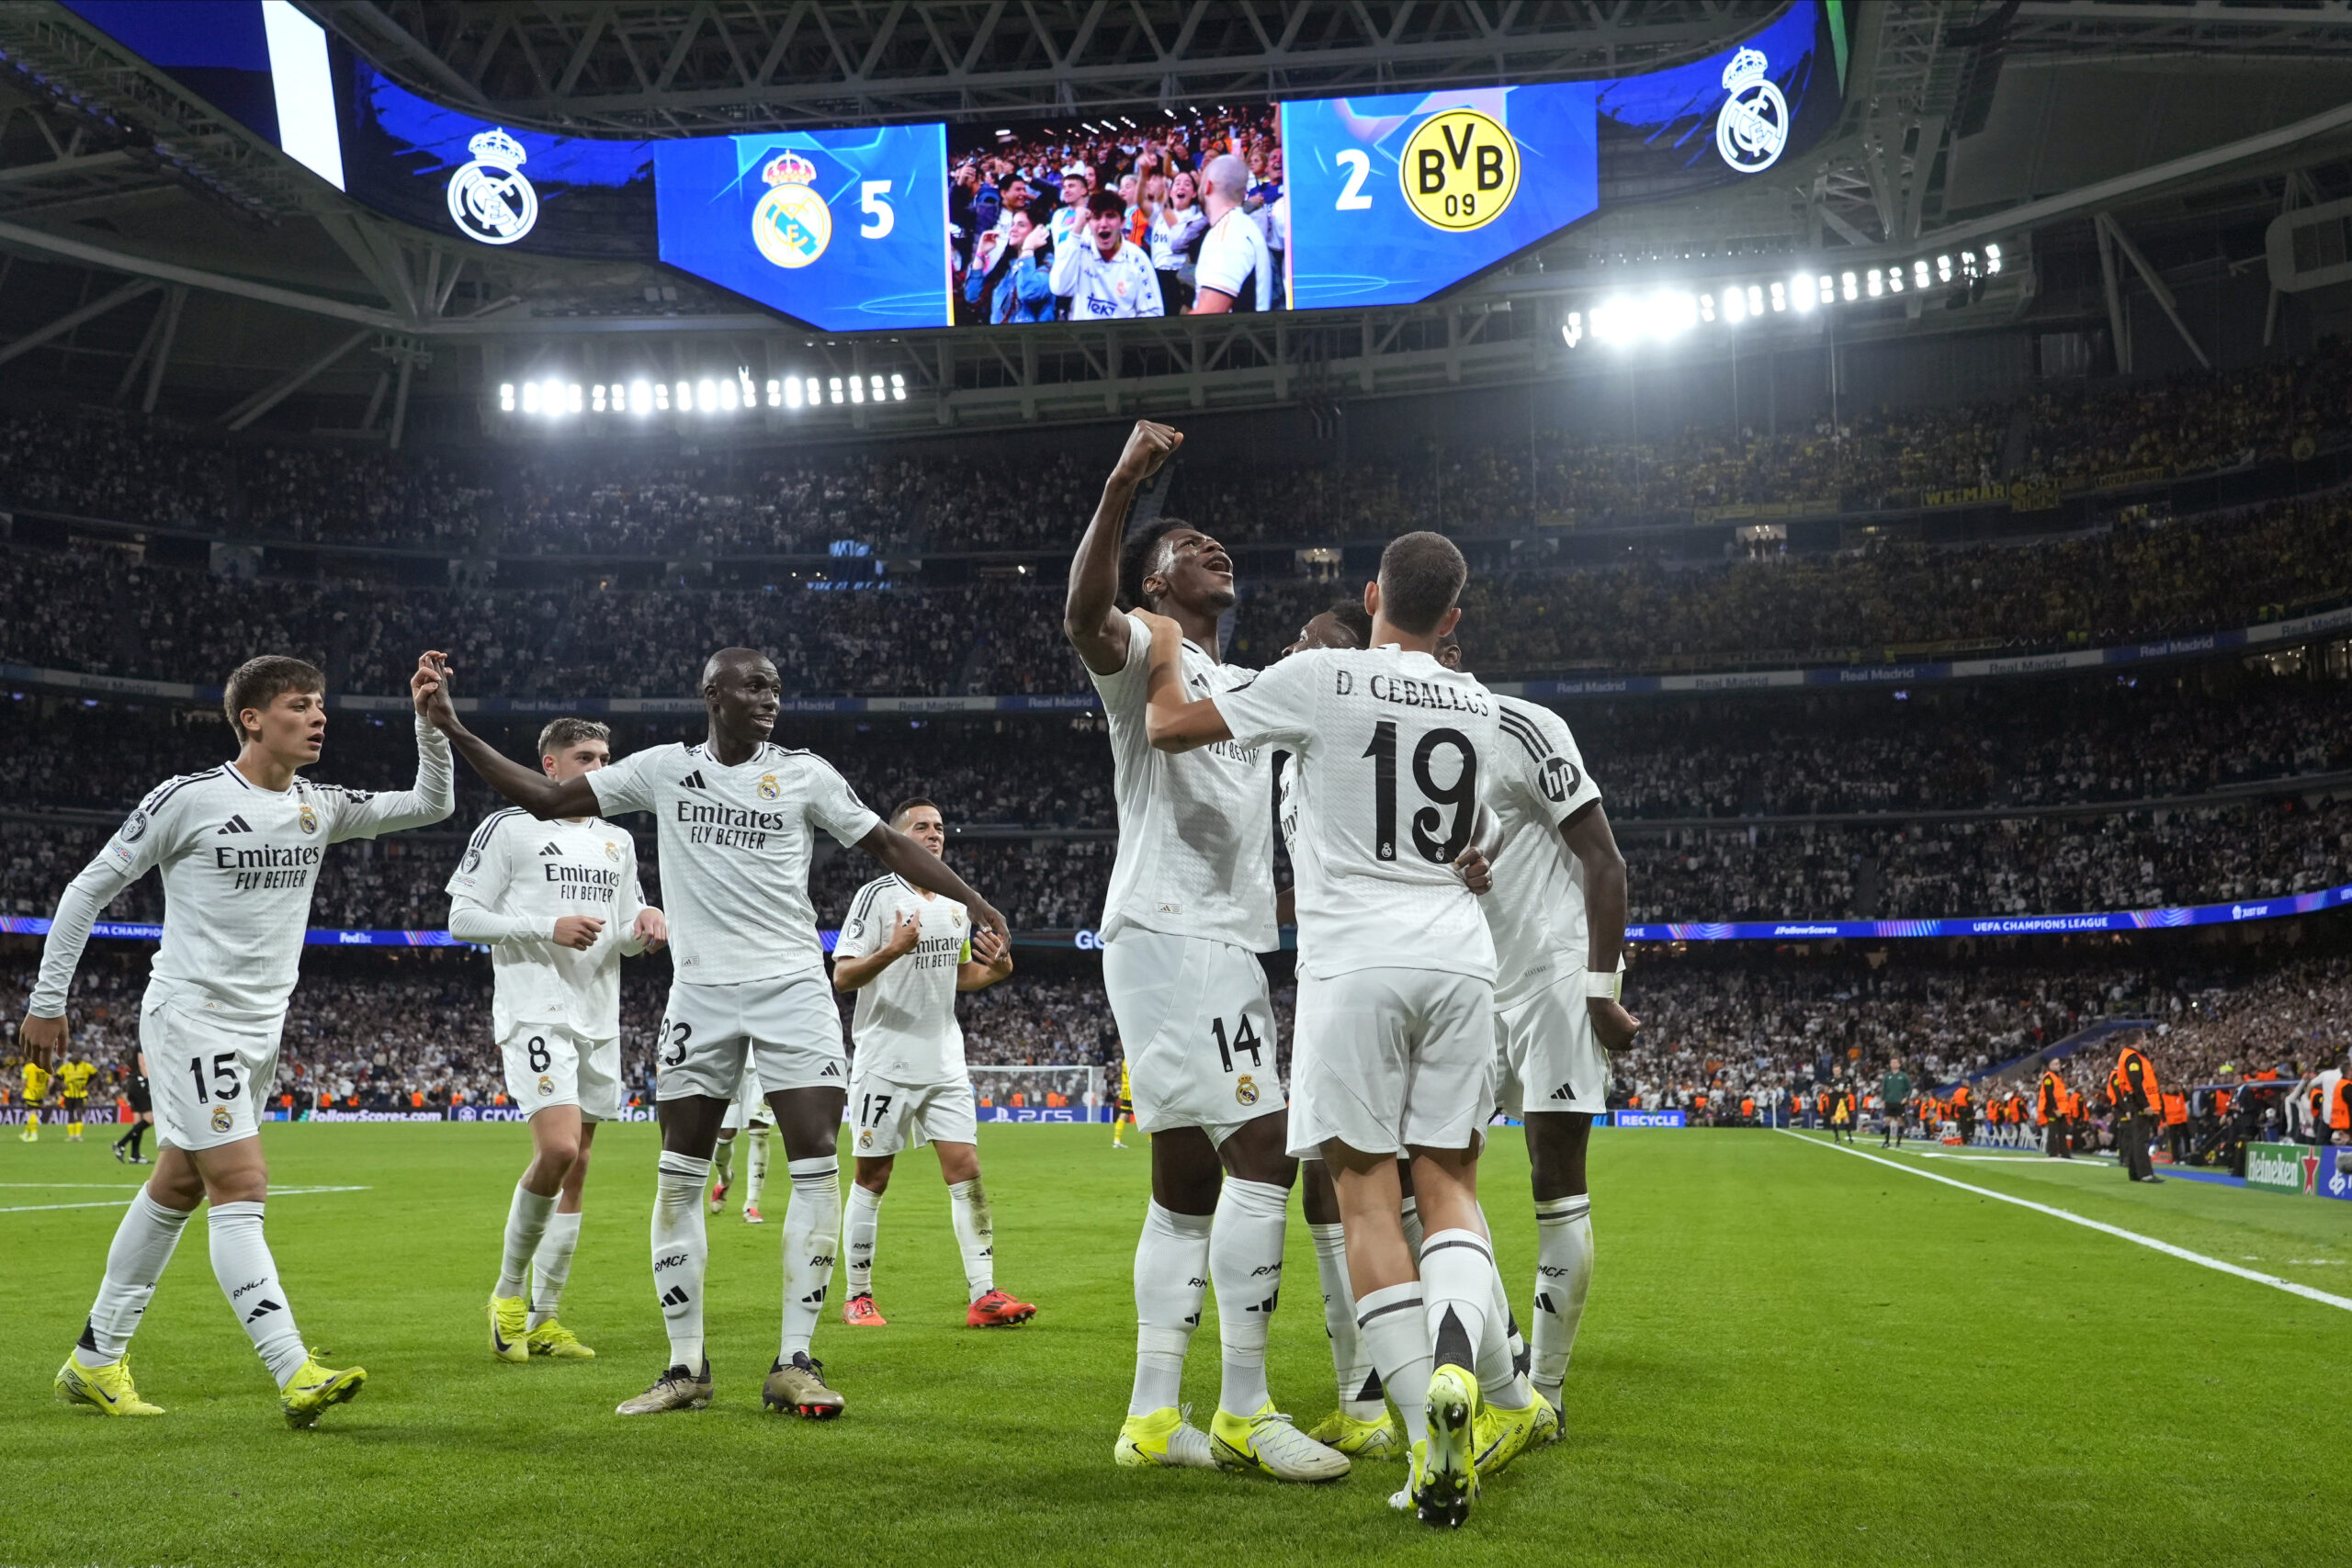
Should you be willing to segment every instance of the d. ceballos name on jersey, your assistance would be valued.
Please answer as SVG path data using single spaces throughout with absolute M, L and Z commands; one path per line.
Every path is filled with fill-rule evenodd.
M 322 859 L 322 852 L 317 846 L 285 846 L 266 845 L 248 848 L 219 846 L 213 850 L 216 869 L 233 874 L 236 891 L 292 888 L 308 885 L 312 871 Z
M 790 820 L 785 814 L 747 809 L 682 799 L 677 804 L 677 820 L 690 828 L 689 842 L 759 850 L 766 847 L 767 834 L 784 831 Z
M 541 862 L 544 880 L 558 885 L 558 897 L 564 900 L 612 903 L 620 875 L 615 869 L 578 865 L 560 861 Z
M 1488 716 L 1492 710 L 1482 692 L 1462 690 L 1453 685 L 1375 671 L 1365 682 L 1366 693 L 1373 700 L 1403 706 Z M 1352 695 L 1355 684 L 1352 671 L 1336 671 L 1335 695 Z

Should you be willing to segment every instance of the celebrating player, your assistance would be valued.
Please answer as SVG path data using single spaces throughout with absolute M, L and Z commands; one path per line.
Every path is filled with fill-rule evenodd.
M 645 748 L 609 766 L 559 782 L 516 764 L 463 728 L 440 682 L 429 716 L 488 784 L 539 820 L 644 810 L 655 813 L 675 974 L 661 1029 L 657 1096 L 662 1137 L 651 1240 L 652 1275 L 668 1331 L 671 1362 L 645 1393 L 617 1407 L 624 1416 L 707 1406 L 714 1385 L 704 1345 L 705 1215 L 701 1198 L 727 1106 L 753 1064 L 783 1138 L 793 1190 L 783 1230 L 784 1302 L 781 1348 L 762 1392 L 765 1405 L 819 1420 L 838 1416 L 845 1404 L 808 1350 L 833 1275 L 841 1216 L 835 1149 L 848 1077 L 840 1019 L 827 983 L 807 884 L 816 830 L 865 851 L 901 877 L 963 903 L 974 925 L 1007 938 L 1003 919 L 942 861 L 877 818 L 822 758 L 770 743 L 782 696 L 775 665 L 755 649 L 730 647 L 710 656 L 699 682 L 710 720 L 706 741 Z
M 1496 694 L 1506 767 L 1489 771 L 1487 796 L 1501 825 L 1495 890 L 1481 902 L 1498 959 L 1494 1019 L 1499 1110 L 1522 1119 L 1539 1236 L 1530 1365 L 1533 1387 L 1556 1415 L 1594 1265 L 1586 1158 L 1592 1118 L 1607 1111 L 1608 1052 L 1624 1049 L 1640 1025 L 1618 1001 L 1627 893 L 1625 869 L 1594 782 L 1564 719 L 1541 705 Z M 1449 668 L 1463 668 L 1459 640 L 1448 635 L 1438 656 Z M 1531 770 L 1536 789 L 1510 786 Z M 1544 1436 L 1557 1435 L 1557 1423 L 1546 1421 Z
M 1267 753 L 1230 743 L 1173 755 L 1154 750 L 1144 729 L 1151 628 L 1119 603 L 1158 611 L 1182 628 L 1176 651 L 1187 686 L 1208 693 L 1237 690 L 1254 677 L 1220 662 L 1218 620 L 1235 602 L 1231 558 L 1205 533 L 1165 516 L 1121 541 L 1136 489 L 1181 446 L 1182 435 L 1164 424 L 1137 423 L 1073 558 L 1063 626 L 1102 697 L 1111 738 L 1120 833 L 1102 926 L 1104 984 L 1131 1072 L 1136 1125 L 1151 1137 L 1153 1194 L 1135 1261 L 1138 1354 L 1130 1407 L 1114 1452 L 1120 1464 L 1253 1468 L 1286 1480 L 1322 1481 L 1347 1473 L 1347 1458 L 1306 1438 L 1273 1407 L 1263 1368 L 1271 1315 L 1279 1295 L 1288 1192 L 1297 1178 L 1276 1063 L 1273 1011 L 1258 953 L 1276 947 Z M 1206 1436 L 1183 1419 L 1180 1395 L 1184 1356 L 1201 1311 L 1204 1278 L 1214 1281 L 1224 1359 L 1218 1409 Z
M 1535 1400 L 1518 1377 L 1495 1302 L 1493 1255 L 1476 1201 L 1476 1163 L 1493 1106 L 1493 947 L 1475 897 L 1455 867 L 1480 824 L 1482 774 L 1506 762 L 1492 694 L 1431 657 L 1439 637 L 1453 628 L 1466 569 L 1456 547 L 1433 533 L 1392 540 L 1366 595 L 1372 649 L 1302 650 L 1237 687 L 1189 699 L 1173 623 L 1153 623 L 1148 722 L 1152 747 L 1171 754 L 1225 744 L 1293 750 L 1299 991 L 1292 1082 L 1299 1099 L 1289 1141 L 1295 1155 L 1322 1154 L 1337 1186 L 1362 1341 L 1405 1422 L 1413 1461 L 1411 1480 L 1392 1500 L 1433 1525 L 1459 1526 L 1476 1497 L 1476 1427 L 1482 1397 L 1510 1428 L 1532 1428 Z M 1403 1229 L 1397 1153 L 1406 1150 L 1426 1235 L 1417 1267 Z
M 567 818 L 542 826 L 512 807 L 494 813 L 477 829 L 447 887 L 452 898 L 448 929 L 456 939 L 491 946 L 493 964 L 492 1025 L 512 1103 L 529 1108 L 534 1156 L 515 1187 L 506 1224 L 501 1272 L 490 1302 L 490 1348 L 497 1359 L 522 1363 L 534 1355 L 579 1359 L 594 1356 L 556 1316 L 582 1225 L 582 1192 L 597 1122 L 616 1119 L 620 1110 L 619 958 L 659 949 L 667 933 L 662 911 L 644 905 L 633 841 L 627 831 L 593 817 Z M 560 783 L 609 764 L 609 729 L 599 722 L 565 716 L 544 727 L 538 743 L 541 769 Z
M 885 1326 L 871 1289 L 879 1207 L 899 1151 L 930 1142 L 936 1147 L 967 1283 L 967 1327 L 1002 1326 L 1027 1322 L 1037 1309 L 996 1288 L 993 1274 L 993 1224 L 978 1157 L 975 1100 L 955 1007 L 956 994 L 993 986 L 1012 973 L 1010 947 L 990 931 L 970 932 L 964 909 L 892 874 L 868 883 L 855 895 L 834 952 L 833 987 L 856 995 L 851 1032 L 855 1052 L 848 1104 L 855 1135 L 855 1173 L 844 1218 L 849 1277 L 842 1319 L 853 1326 Z M 895 807 L 890 824 L 935 857 L 944 853 L 944 821 L 934 802 L 916 796 Z
M 67 1046 L 66 993 L 97 914 L 148 870 L 160 867 L 165 903 L 164 932 L 141 1010 L 141 1047 L 153 1068 L 159 1147 L 154 1171 L 124 1216 L 109 1250 L 103 1284 L 77 1346 L 55 1378 L 59 1395 L 116 1416 L 161 1414 L 139 1397 L 127 1365 L 127 1346 L 197 1202 L 209 1199 L 211 1259 L 218 1282 L 277 1384 L 288 1422 L 303 1428 L 360 1391 L 366 1371 L 324 1369 L 306 1351 L 263 1230 L 267 1174 L 257 1126 L 261 1098 L 270 1090 L 288 1000 L 296 983 L 317 871 L 327 845 L 441 821 L 454 809 L 449 749 L 421 716 L 443 691 L 440 673 L 423 660 L 412 679 L 419 765 L 413 790 L 378 795 L 314 784 L 298 773 L 319 759 L 326 723 L 323 675 L 302 660 L 271 655 L 248 661 L 229 677 L 222 706 L 241 746 L 232 762 L 166 781 L 151 792 L 61 897 L 19 1039 L 32 1055 L 50 1056 Z

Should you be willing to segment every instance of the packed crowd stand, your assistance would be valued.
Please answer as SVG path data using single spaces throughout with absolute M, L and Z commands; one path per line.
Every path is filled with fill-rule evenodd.
M 405 588 L 340 579 L 234 581 L 97 550 L 61 553 L 0 549 L 0 659 L 111 675 L 215 681 L 255 647 L 277 648 L 322 664 L 336 690 L 383 694 L 401 691 L 417 648 L 444 648 L 469 694 L 521 697 L 688 694 L 709 647 L 732 642 L 766 650 L 796 694 L 938 694 L 1081 693 L 1084 674 L 1059 635 L 1060 585 L 1032 578 L 917 588 L 854 574 L 740 588 L 619 588 L 591 581 L 548 588 Z M 1882 659 L 1889 649 L 1946 642 L 2022 651 L 2097 646 L 2233 627 L 2352 593 L 2352 498 L 2332 498 L 2162 526 L 2134 526 L 2027 547 L 1945 551 L 1913 547 L 1673 570 L 1652 564 L 1475 579 L 1463 604 L 1464 645 L 1482 676 L 1501 681 L 1586 670 Z M 1287 581 L 1249 593 L 1238 609 L 1232 655 L 1245 665 L 1270 660 L 1330 597 L 1328 585 Z
M 682 559 L 729 554 L 824 554 L 839 540 L 885 551 L 1017 548 L 1062 545 L 1083 516 L 1096 485 L 1090 468 L 1048 446 L 938 457 L 867 450 L 791 457 L 751 450 L 697 458 L 611 446 L 521 462 L 451 453 L 389 454 L 337 446 L 232 445 L 160 423 L 19 411 L 0 415 L 0 504 L 284 542 L 390 546 L 469 553 L 637 555 Z M 2352 355 L 2332 340 L 2312 356 L 2164 382 L 2081 383 L 1992 404 L 1881 410 L 1775 435 L 1695 426 L 1668 440 L 1597 442 L 1574 429 L 1534 433 L 1531 440 L 1433 443 L 1399 463 L 1374 455 L 1331 465 L 1178 466 L 1170 510 L 1213 526 L 1227 542 L 1375 538 L 1422 526 L 1474 536 L 1570 521 L 1580 526 L 1654 520 L 1715 507 L 1798 502 L 1831 511 L 1918 505 L 1924 491 L 2012 481 L 2073 483 L 2196 472 L 2287 457 L 2343 439 L 2352 401 Z

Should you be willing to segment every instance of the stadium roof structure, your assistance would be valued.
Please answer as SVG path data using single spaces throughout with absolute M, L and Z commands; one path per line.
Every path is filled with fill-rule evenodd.
M 84 401 L 198 412 L 227 427 L 331 424 L 398 444 L 413 399 L 471 412 L 499 378 L 641 364 L 903 378 L 907 399 L 811 417 L 810 432 L 877 434 L 1347 399 L 1605 372 L 1565 340 L 1611 291 L 1899 265 L 1964 245 L 2001 243 L 2015 265 L 1956 309 L 1922 310 L 1922 299 L 1854 316 L 1840 340 L 2114 318 L 2130 293 L 2151 294 L 2201 359 L 2171 291 L 2263 265 L 2262 231 L 2278 214 L 2352 195 L 2352 5 L 2344 0 L 1879 0 L 1850 6 L 1852 57 L 1839 120 L 1816 145 L 1736 187 L 1608 210 L 1423 305 L 1235 318 L 824 336 L 653 263 L 527 256 L 395 221 L 353 202 L 179 82 L 53 0 L 0 0 L 0 364 L 24 357 Z M 524 128 L 650 137 L 828 124 L 1081 114 L 1213 98 L 1219 102 L 1620 75 L 1705 58 L 1774 19 L 1785 0 L 1306 2 L 1285 0 L 957 0 L 933 5 L 726 0 L 300 0 L 300 8 L 404 86 L 436 102 Z

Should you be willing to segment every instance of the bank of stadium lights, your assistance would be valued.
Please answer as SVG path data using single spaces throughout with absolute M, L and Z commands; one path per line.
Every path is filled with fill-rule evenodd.
M 1589 336 L 1599 343 L 1617 344 L 1671 340 L 1697 328 L 1718 323 L 1733 327 L 1769 315 L 1806 315 L 1818 309 L 1887 299 L 1939 288 L 1972 288 L 2004 270 L 2000 245 L 1989 243 L 1982 254 L 1969 249 L 1860 271 L 1805 272 L 1767 281 L 1730 285 L 1696 293 L 1665 288 L 1645 295 L 1611 295 L 1586 312 L 1571 311 L 1561 328 L 1564 342 L 1573 349 Z
M 500 412 L 558 421 L 578 416 L 723 415 L 768 409 L 801 410 L 827 405 L 902 402 L 908 398 L 904 373 L 822 378 L 795 376 L 766 379 L 763 387 L 755 382 L 748 368 L 739 367 L 733 374 L 672 381 L 581 382 L 554 378 L 500 383 L 498 392 Z

